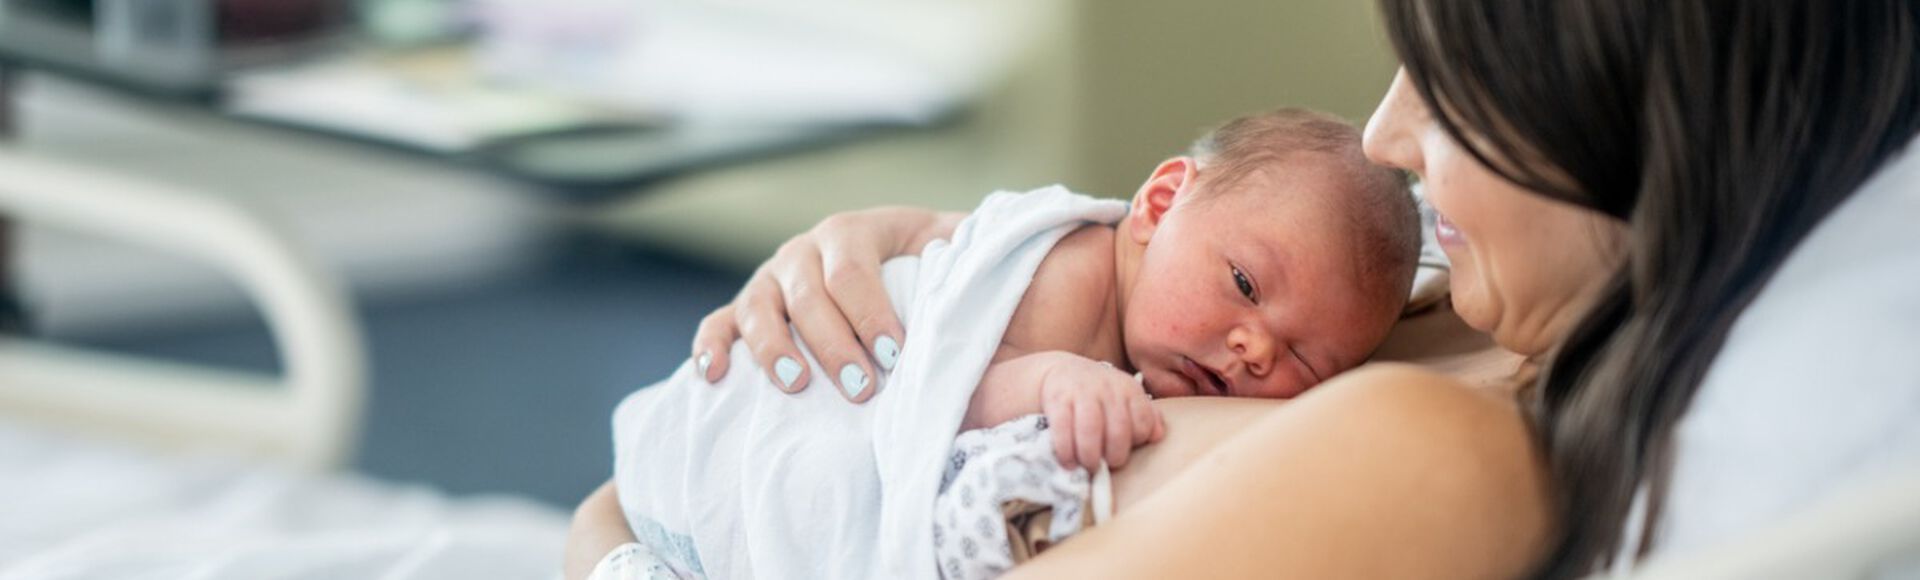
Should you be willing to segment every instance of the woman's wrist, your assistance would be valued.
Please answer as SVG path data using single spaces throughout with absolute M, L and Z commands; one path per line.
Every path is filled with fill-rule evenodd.
M 610 553 L 625 544 L 634 543 L 636 539 L 628 527 L 612 482 L 608 482 L 585 499 L 576 509 L 566 542 L 564 566 L 567 578 L 575 580 L 588 577 Z

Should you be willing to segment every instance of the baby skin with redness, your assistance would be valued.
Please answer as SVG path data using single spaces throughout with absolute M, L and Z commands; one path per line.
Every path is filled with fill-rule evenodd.
M 1360 132 L 1340 119 L 1294 108 L 1232 120 L 1196 143 L 1190 154 L 1162 161 L 1133 196 L 1128 216 L 1116 225 L 1087 225 L 1063 237 L 1040 264 L 971 402 L 961 429 L 989 427 L 1028 414 L 1043 413 L 1051 427 L 1055 455 L 1066 467 L 1124 466 L 1133 447 L 1159 440 L 1165 425 L 1149 399 L 1191 396 L 1290 398 L 1363 361 L 1386 337 L 1404 305 L 1413 278 L 1420 242 L 1418 211 L 1402 174 L 1370 164 L 1361 153 Z

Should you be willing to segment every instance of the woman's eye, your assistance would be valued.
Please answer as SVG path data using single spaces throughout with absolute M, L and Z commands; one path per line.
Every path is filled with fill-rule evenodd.
M 1254 289 L 1248 277 L 1237 267 L 1230 267 L 1234 282 L 1241 294 L 1250 300 L 1254 300 Z

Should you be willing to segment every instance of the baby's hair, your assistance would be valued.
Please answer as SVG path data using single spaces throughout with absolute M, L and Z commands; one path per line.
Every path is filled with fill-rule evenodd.
M 1356 273 L 1370 292 L 1393 293 L 1396 299 L 1404 301 L 1411 286 L 1421 246 L 1421 224 L 1417 202 L 1410 192 L 1409 179 L 1404 172 L 1373 164 L 1363 155 L 1361 131 L 1337 116 L 1299 108 L 1284 108 L 1234 119 L 1205 134 L 1192 145 L 1188 153 L 1196 162 L 1202 198 L 1230 190 L 1247 178 L 1268 171 L 1282 170 L 1289 158 L 1311 154 L 1313 163 L 1332 163 L 1353 181 L 1352 195 L 1332 200 L 1346 217 L 1361 252 Z

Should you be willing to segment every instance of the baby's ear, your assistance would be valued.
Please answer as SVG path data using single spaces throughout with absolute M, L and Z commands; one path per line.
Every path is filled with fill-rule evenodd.
M 1159 164 L 1134 196 L 1127 221 L 1127 234 L 1135 243 L 1146 244 L 1167 214 L 1174 206 L 1192 194 L 1197 175 L 1197 168 L 1194 158 L 1181 156 L 1168 159 Z

